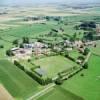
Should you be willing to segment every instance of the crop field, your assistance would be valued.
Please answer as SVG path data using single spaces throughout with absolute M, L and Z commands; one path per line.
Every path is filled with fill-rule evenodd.
M 49 25 L 33 24 L 32 26 L 28 25 L 26 25 L 20 26 L 16 28 L 10 29 L 7 31 L 2 32 L 3 36 L 4 35 L 10 36 L 9 35 L 21 38 L 21 37 L 28 36 L 30 37 L 31 36 L 37 35 L 38 32 L 38 34 L 46 31 L 50 31 L 49 30 L 51 26 Z
M 0 94 L 0 100 L 10 94 L 12 99 L 13 98 L 16 100 L 25 100 L 35 96 L 39 100 L 100 100 L 100 87 L 99 89 L 100 83 L 100 41 L 96 41 L 96 47 L 90 46 L 89 47 L 90 50 L 92 54 L 89 60 L 88 65 L 89 63 L 88 69 L 84 69 L 78 73 L 75 73 L 73 76 L 71 72 L 67 74 L 66 71 L 72 69 L 71 71 L 75 69 L 76 67 L 80 68 L 80 65 L 73 61 L 72 62 L 73 58 L 76 61 L 79 56 L 86 58 L 85 57 L 87 56 L 83 56 L 83 54 L 78 51 L 77 47 L 74 47 L 75 41 L 79 40 L 83 41 L 84 40 L 83 36 L 85 36 L 84 32 L 93 31 L 91 30 L 84 30 L 79 27 L 78 28 L 80 29 L 75 29 L 76 24 L 77 25 L 81 25 L 82 22 L 94 21 L 96 24 L 100 24 L 100 7 L 98 7 L 82 9 L 67 8 L 66 6 L 62 5 L 61 4 L 61 8 L 57 6 L 46 6 L 42 5 L 41 7 L 10 7 L 4 8 L 0 7 Z M 11 55 L 7 55 L 7 51 L 14 49 L 19 49 L 19 51 L 16 50 L 16 55 Z M 23 71 L 11 62 L 15 60 L 19 62 L 18 63 L 22 66 L 24 70 Z M 25 53 L 25 48 L 30 49 L 31 54 L 29 54 L 24 55 Z M 15 56 L 19 54 L 23 54 L 20 56 L 26 57 L 26 59 L 21 59 Z M 2 9 L 9 12 L 6 14 L 2 15 Z M 49 78 L 56 79 L 57 77 L 56 76 L 62 80 L 57 79 L 59 80 L 51 81 L 53 80 L 48 80 Z M 9 93 L 4 96 L 4 91 L 1 91 L 1 90 L 5 90 L 3 89 L 7 90 L 8 92 Z M 40 42 L 39 47 L 33 44 L 37 43 L 35 42 Z M 62 81 L 61 85 L 56 85 L 58 81 Z M 72 46 L 72 50 L 67 52 L 66 48 L 69 48 L 69 50 Z M 42 73 L 42 68 L 45 73 L 45 75 L 39 75 L 40 74 Z M 24 39 L 25 38 L 29 39 L 29 42 L 25 42 Z M 68 47 L 67 46 L 65 40 L 69 41 Z M 31 47 L 26 46 L 24 49 L 24 45 L 28 45 L 26 44 L 31 45 Z M 66 53 L 68 53 L 70 57 L 71 58 L 67 58 Z M 37 78 L 38 74 L 41 78 L 41 81 Z M 70 75 L 72 76 L 72 77 L 68 76 L 70 77 L 66 80 L 67 75 Z M 35 73 L 36 72 L 34 72 L 36 68 L 40 70 Z M 28 21 L 25 21 L 25 18 L 27 18 L 29 17 Z M 41 44 L 47 45 L 45 47 L 41 46 Z M 62 76 L 57 74 L 61 72 L 62 72 Z M 73 36 L 76 35 L 75 40 L 71 40 L 75 37 Z M 15 40 L 18 40 L 17 43 L 14 44 Z M 29 77 L 26 73 L 26 72 L 31 75 Z M 34 19 L 36 15 L 38 19 Z M 46 19 L 49 15 L 50 19 Z M 21 47 L 21 44 L 23 44 L 23 47 Z M 54 50 L 55 47 L 58 50 Z M 27 59 L 27 55 L 30 57 Z M 51 83 L 47 82 L 49 81 L 53 83 Z M 48 90 L 45 92 L 46 88 Z M 60 16 L 60 20 L 59 18 L 58 16 Z M 38 53 L 40 53 L 39 57 Z M 51 88 L 49 87 L 51 84 Z M 45 83 L 45 86 L 41 86 L 44 85 Z M 3 85 L 4 89 L 2 88 Z M 55 18 L 57 17 L 58 19 Z M 64 53 L 66 54 L 61 54 Z M 37 75 L 36 77 L 34 76 Z
M 100 85 L 100 73 L 99 75 L 100 67 L 100 57 L 93 55 L 92 55 L 89 61 L 89 66 L 88 70 L 83 70 L 83 71 L 79 73 L 75 76 L 67 81 L 62 85 L 63 88 L 68 90 L 72 92 L 73 93 L 82 97 L 86 100 L 99 100 L 100 98 L 100 91 L 99 93 L 100 89 L 100 88 L 97 87 Z M 82 74 L 83 72 L 84 76 L 79 75 Z
M 34 64 L 38 65 L 43 69 L 44 69 L 47 74 L 48 77 L 55 77 L 59 71 L 60 72 L 61 72 L 67 69 L 69 69 L 73 67 L 74 66 L 79 66 L 77 64 L 62 56 L 54 56 L 50 57 L 44 58 L 34 61 Z
M 39 100 L 62 100 L 63 97 L 63 100 L 82 100 L 84 99 L 80 97 L 64 89 L 60 87 L 57 87 L 57 86 L 49 92 L 38 99 Z
M 0 80 L 1 82 L 4 86 L 14 98 L 21 98 L 19 99 L 24 98 L 26 98 L 32 95 L 33 95 L 34 92 L 40 89 L 40 85 L 28 76 L 22 71 L 15 66 L 9 62 L 5 60 L 0 60 Z

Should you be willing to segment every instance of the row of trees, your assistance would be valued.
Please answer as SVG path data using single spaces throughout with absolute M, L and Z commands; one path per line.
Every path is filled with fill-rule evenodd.
M 52 79 L 51 78 L 47 78 L 43 79 L 42 77 L 35 73 L 33 69 L 31 71 L 24 68 L 25 67 L 21 65 L 18 61 L 14 61 L 14 64 L 19 68 L 25 72 L 27 74 L 33 79 L 37 81 L 38 83 L 42 85 L 46 85 L 52 82 Z
M 23 37 L 22 39 L 22 43 L 29 43 L 30 41 L 28 37 Z M 15 45 L 18 46 L 19 44 L 19 40 L 17 39 L 12 42 L 14 46 Z
M 80 25 L 76 25 L 74 28 L 77 30 L 81 29 L 86 30 L 91 30 L 95 28 L 96 28 L 96 23 L 93 21 L 83 21 Z

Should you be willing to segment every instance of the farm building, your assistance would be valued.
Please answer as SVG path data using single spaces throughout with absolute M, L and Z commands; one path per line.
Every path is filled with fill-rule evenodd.
M 64 46 L 71 46 L 72 44 L 69 40 L 65 40 L 64 42 Z
M 46 75 L 46 71 L 44 69 L 40 68 L 36 68 L 34 71 L 40 76 L 42 76 Z
M 14 47 L 13 49 L 11 49 L 16 58 L 21 59 L 29 59 L 31 57 L 32 53 L 32 49 L 19 48 L 15 49 Z
M 79 48 L 84 45 L 83 44 L 83 43 L 80 39 L 79 41 L 75 41 L 74 46 L 78 48 Z

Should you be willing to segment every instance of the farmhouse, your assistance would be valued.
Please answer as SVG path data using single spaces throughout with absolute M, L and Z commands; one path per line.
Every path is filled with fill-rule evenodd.
M 91 45 L 96 44 L 95 41 L 89 41 L 85 43 L 86 46 L 90 46 Z
M 73 45 L 78 48 L 82 47 L 83 45 L 83 43 L 80 39 L 79 41 L 75 41 Z
M 33 46 L 33 48 L 34 54 L 40 56 L 38 55 L 47 54 L 50 52 L 50 49 L 48 49 L 48 45 L 44 44 L 40 42 L 35 42 Z
M 99 33 L 100 33 L 100 24 L 97 24 L 96 27 L 96 32 Z
M 32 53 L 32 49 L 19 48 L 13 48 L 11 49 L 13 53 L 17 59 L 29 59 L 31 57 Z
M 23 44 L 24 48 L 26 49 L 30 49 L 31 47 L 31 50 L 34 46 L 34 44 L 30 43 L 32 44 Z
M 74 49 L 72 48 L 66 48 L 67 51 L 72 51 Z
M 72 44 L 69 40 L 65 40 L 64 42 L 64 46 L 71 46 Z

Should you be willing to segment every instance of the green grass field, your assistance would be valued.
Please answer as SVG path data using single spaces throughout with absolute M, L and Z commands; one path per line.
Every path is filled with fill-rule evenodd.
M 79 66 L 77 64 L 64 57 L 59 55 L 60 56 L 53 56 L 44 58 L 34 61 L 34 64 L 39 65 L 40 65 L 40 67 L 44 69 L 46 72 L 48 77 L 55 77 L 56 76 L 58 72 L 62 72 L 62 71 L 73 67 L 74 66 Z
M 6 60 L 0 60 L 0 81 L 5 87 L 13 97 L 18 99 L 19 98 L 21 99 L 22 98 L 24 99 L 28 97 L 33 95 L 36 91 L 40 89 L 40 85 L 35 81 L 32 79 L 22 71 L 15 66 L 13 64 Z
M 56 85 L 56 87 L 46 94 L 38 99 L 39 100 L 84 100 L 82 98 L 64 89 L 60 87 L 57 87 Z
M 73 93 L 82 97 L 86 100 L 100 100 L 100 88 L 98 87 L 100 84 L 100 57 L 93 55 L 92 55 L 89 61 L 89 68 L 86 70 L 84 70 L 73 77 L 67 81 L 66 80 L 62 86 L 63 88 L 72 92 Z M 82 73 L 85 75 L 83 77 L 79 75 Z
M 84 56 L 80 53 L 78 52 L 80 51 L 74 50 L 70 52 L 69 53 L 70 57 L 74 58 L 76 61 L 79 56 Z
M 90 47 L 91 51 L 96 54 L 99 55 L 100 55 L 100 41 L 97 41 L 96 43 L 96 47 Z
M 5 29 L 0 29 L 0 45 L 4 45 L 4 48 L 0 48 L 0 83 L 4 85 L 4 86 L 15 99 L 26 99 L 31 96 L 35 94 L 34 93 L 39 92 L 42 88 L 43 90 L 43 86 L 41 86 L 35 81 L 26 74 L 11 63 L 10 62 L 6 60 L 1 60 L 3 59 L 7 59 L 6 52 L 6 50 L 13 48 L 12 42 L 16 39 L 22 41 L 22 37 L 30 37 L 31 42 L 33 42 L 37 40 L 36 38 L 41 38 L 46 41 L 44 42 L 51 43 L 58 43 L 58 42 L 63 40 L 64 39 L 60 36 L 68 37 L 66 38 L 72 37 L 75 33 L 77 34 L 76 38 L 82 38 L 83 36 L 84 31 L 82 30 L 76 30 L 75 31 L 74 26 L 80 24 L 81 21 L 95 21 L 100 24 L 100 7 L 97 7 L 92 9 L 88 9 L 86 10 L 93 14 L 82 14 L 75 16 L 68 16 L 64 17 L 64 23 L 57 24 L 58 22 L 53 20 L 47 21 L 46 24 L 35 24 L 37 23 L 30 24 L 20 23 L 22 18 L 22 16 L 20 20 L 12 20 L 8 21 L 0 22 L 0 24 L 14 25 L 18 25 L 15 27 L 13 27 Z M 100 87 L 99 89 L 100 83 L 100 57 L 95 55 L 92 55 L 90 60 L 89 61 L 89 68 L 77 74 L 68 80 L 64 82 L 64 84 L 60 87 L 56 87 L 52 90 L 46 94 L 39 98 L 39 100 L 82 100 L 80 97 L 84 98 L 86 100 L 100 100 Z M 71 67 L 76 66 L 80 66 L 65 57 L 59 56 L 52 56 L 44 58 L 36 60 L 34 58 L 32 62 L 33 63 L 42 67 L 41 68 L 45 70 L 47 74 L 46 76 L 49 77 L 54 77 L 58 74 L 57 73 L 62 71 L 66 69 L 73 68 Z M 58 36 L 47 36 L 44 34 L 46 34 L 50 32 L 52 28 L 55 29 L 59 29 L 61 26 L 64 30 L 64 32 L 59 33 Z M 21 61 L 20 59 L 20 63 L 27 69 L 34 68 L 34 65 L 26 61 Z M 98 42 L 96 48 L 92 47 L 92 49 L 90 46 L 91 52 L 100 55 L 100 42 Z M 76 51 L 72 51 L 71 53 L 70 51 L 70 56 L 74 58 L 75 60 L 81 54 Z M 83 72 L 84 76 L 80 76 Z M 65 22 L 68 25 L 64 25 Z M 25 17 L 24 15 L 23 18 Z

